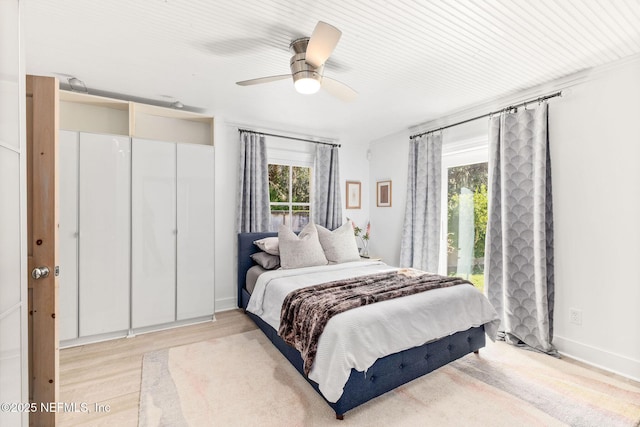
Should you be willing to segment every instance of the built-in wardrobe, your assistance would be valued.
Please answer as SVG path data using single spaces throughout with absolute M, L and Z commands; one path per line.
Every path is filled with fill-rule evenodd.
M 213 319 L 214 309 L 214 168 L 213 118 L 193 113 L 70 92 L 60 92 L 59 181 L 60 196 L 59 205 L 59 312 L 61 345 L 65 346 L 136 334 L 152 330 Z

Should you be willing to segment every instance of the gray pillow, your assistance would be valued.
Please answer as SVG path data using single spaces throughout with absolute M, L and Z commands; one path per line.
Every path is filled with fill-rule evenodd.
M 287 226 L 281 225 L 278 232 L 280 259 L 282 269 L 289 269 L 323 265 L 328 263 L 318 237 L 317 229 L 313 223 L 309 223 L 302 230 L 297 237 Z
M 318 234 L 320 242 L 326 257 L 330 264 L 335 264 L 353 261 L 359 261 L 360 257 L 353 229 L 352 223 L 348 221 L 340 227 L 332 231 L 329 230 L 324 227 L 317 225 Z
M 253 242 L 258 248 L 267 253 L 273 255 L 279 255 L 279 246 L 278 237 L 267 237 Z
M 258 252 L 251 255 L 250 256 L 256 263 L 265 269 L 268 270 L 276 269 L 280 267 L 280 256 L 270 254 L 266 252 Z

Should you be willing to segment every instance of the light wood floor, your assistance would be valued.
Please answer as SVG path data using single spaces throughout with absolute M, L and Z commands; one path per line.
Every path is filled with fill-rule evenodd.
M 148 352 L 244 332 L 258 328 L 240 309 L 216 314 L 216 321 L 187 326 L 120 339 L 60 350 L 60 401 L 68 403 L 79 403 L 86 402 L 91 413 L 73 412 L 69 413 L 59 412 L 59 426 L 137 426 L 138 420 L 139 397 L 143 355 Z M 110 412 L 93 412 L 96 404 L 110 406 Z
M 240 310 L 216 313 L 216 321 L 187 326 L 110 341 L 64 349 L 60 353 L 60 401 L 68 403 L 87 403 L 92 413 L 59 413 L 59 426 L 137 426 L 138 421 L 139 399 L 143 355 L 148 352 L 235 334 L 257 329 L 256 325 Z M 562 358 L 569 363 L 577 364 L 612 377 L 617 378 L 639 387 L 639 383 L 567 358 Z M 110 405 L 110 411 L 100 413 L 92 412 L 96 403 L 100 405 Z

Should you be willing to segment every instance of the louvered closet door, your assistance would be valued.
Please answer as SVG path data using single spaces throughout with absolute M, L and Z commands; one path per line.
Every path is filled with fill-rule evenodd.
M 177 144 L 177 221 L 178 225 L 177 244 L 177 320 L 189 319 L 213 314 L 214 310 L 214 147 L 186 144 Z
M 84 133 L 80 133 L 79 213 L 79 318 L 80 336 L 87 336 L 129 329 L 130 274 L 131 146 L 130 137 Z
M 63 341 L 78 338 L 78 332 L 78 208 L 79 136 L 78 132 L 66 131 L 60 131 L 59 140 L 59 263 L 60 270 L 59 283 L 59 339 Z
M 133 139 L 132 144 L 132 327 L 137 328 L 171 322 L 175 321 L 176 287 L 176 145 L 172 143 Z

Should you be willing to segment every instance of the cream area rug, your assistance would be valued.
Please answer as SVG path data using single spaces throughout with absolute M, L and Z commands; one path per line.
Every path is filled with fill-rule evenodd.
M 346 413 L 343 421 L 336 420 L 334 412 L 267 339 L 259 330 L 145 354 L 143 365 L 139 419 L 139 426 L 328 426 L 567 426 L 640 426 L 640 385 L 624 381 L 549 356 L 515 348 L 503 343 L 490 343 L 477 355 L 471 354 Z

